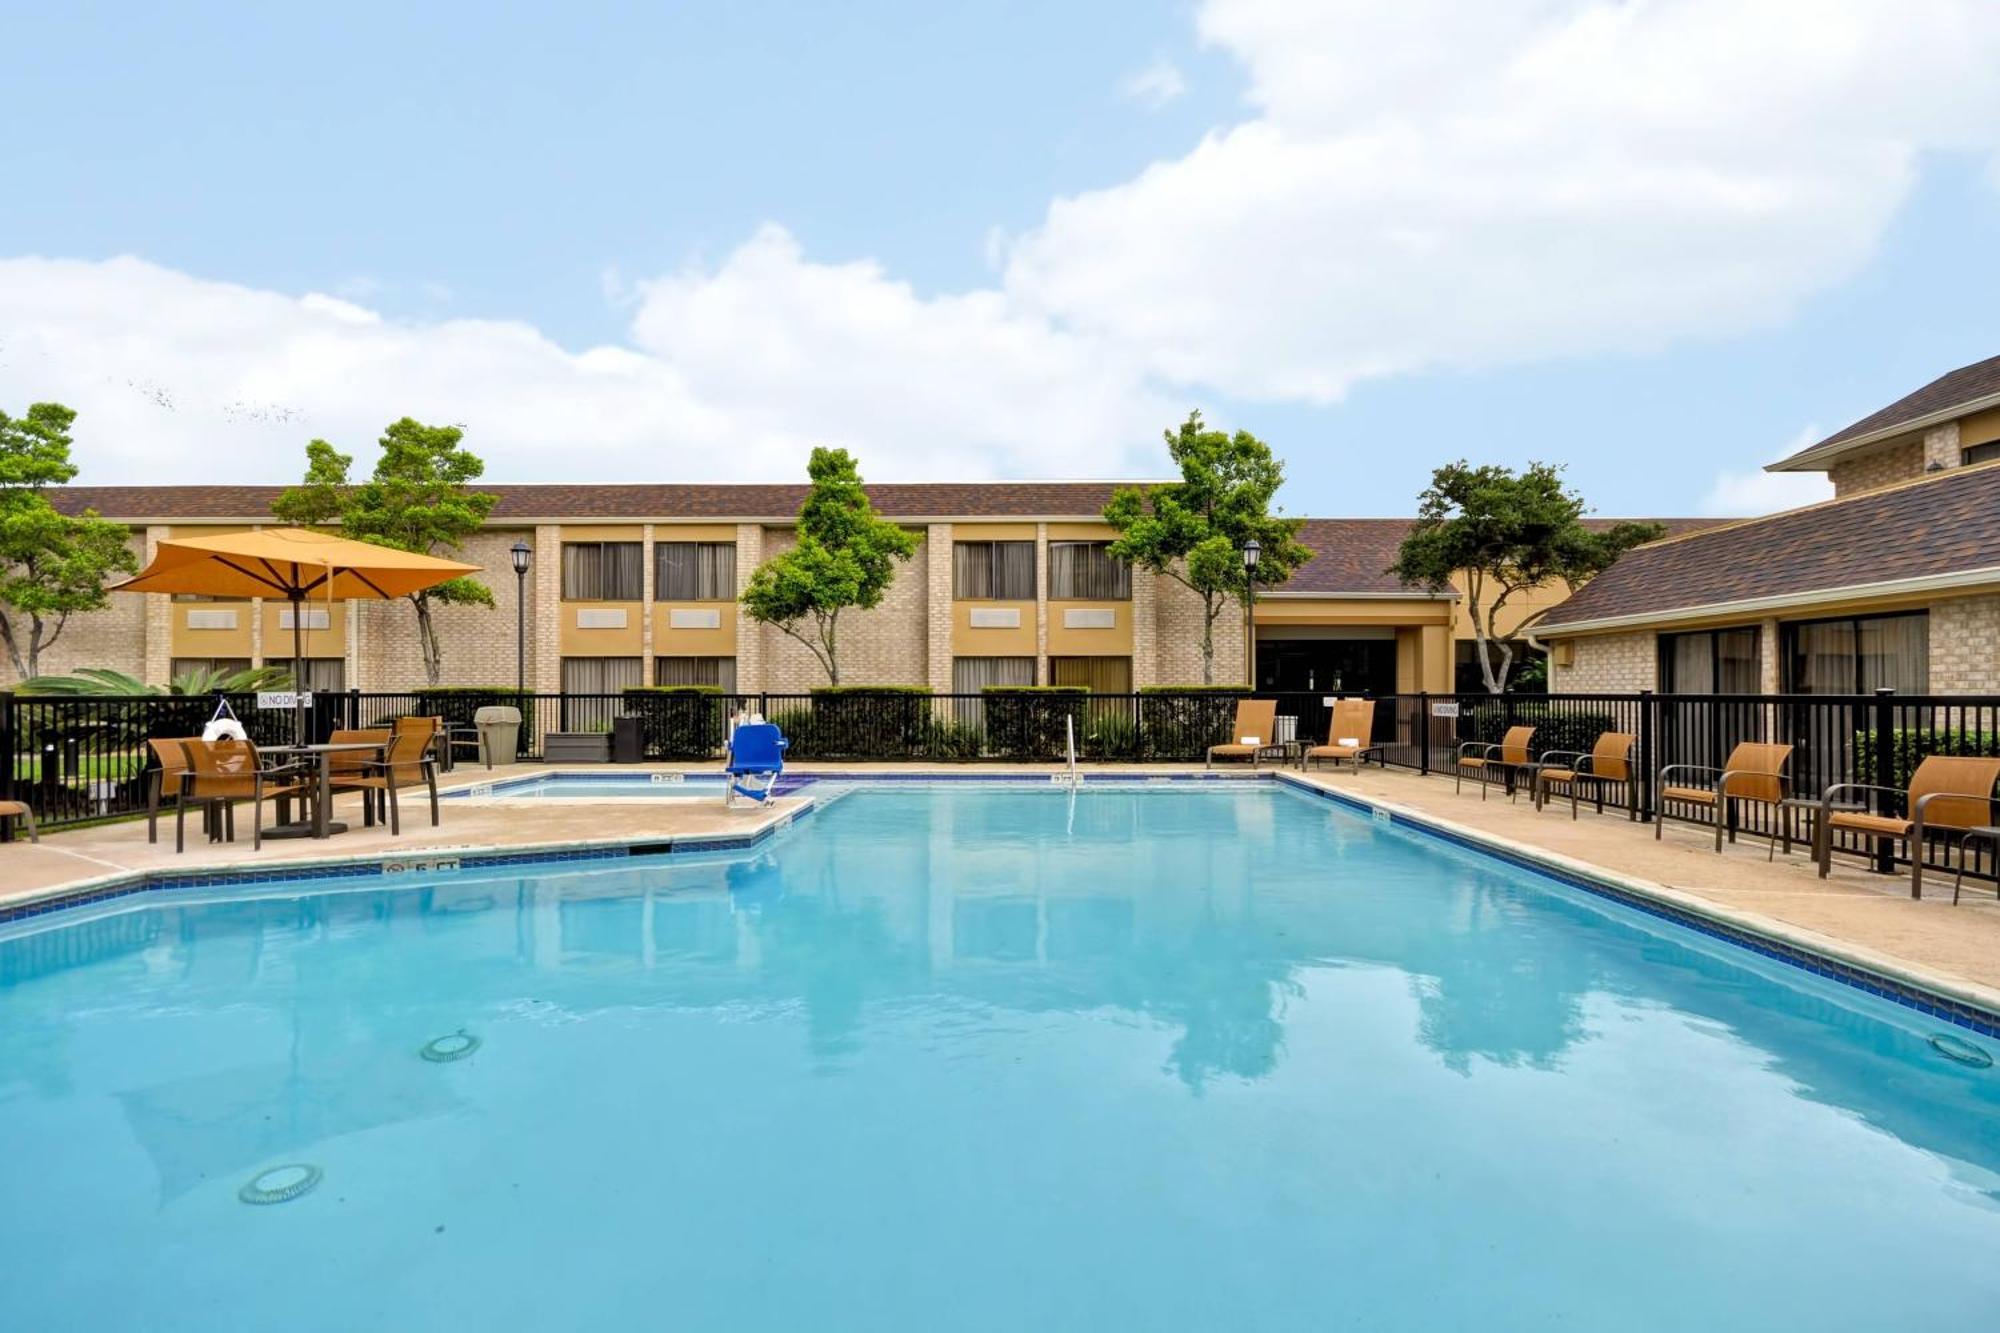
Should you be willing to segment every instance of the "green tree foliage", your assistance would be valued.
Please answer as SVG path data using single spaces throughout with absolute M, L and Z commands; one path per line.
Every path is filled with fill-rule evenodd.
M 1596 532 L 1583 524 L 1587 509 L 1581 497 L 1563 484 L 1559 466 L 1532 462 L 1521 473 L 1496 465 L 1473 466 L 1462 460 L 1438 468 L 1421 498 L 1418 520 L 1402 543 L 1391 571 L 1407 583 L 1440 593 L 1461 576 L 1473 624 L 1483 682 L 1491 694 L 1505 691 L 1513 658 L 1512 646 L 1496 632 L 1503 609 L 1518 596 L 1559 582 L 1571 591 L 1615 561 L 1626 549 L 1664 534 L 1661 525 L 1623 522 Z
M 23 683 L 20 693 L 42 696 L 192 696 L 290 689 L 293 675 L 287 667 L 272 665 L 225 672 L 208 667 L 193 668 L 176 675 L 166 689 L 147 683 L 127 673 L 105 668 L 84 668 L 71 675 L 38 677 Z
M 389 426 L 379 441 L 382 452 L 368 481 L 353 485 L 348 478 L 353 459 L 317 438 L 307 445 L 307 469 L 303 484 L 286 490 L 273 505 L 274 514 L 288 523 L 310 526 L 337 526 L 343 536 L 426 555 L 452 557 L 483 524 L 498 497 L 471 488 L 484 471 L 484 462 L 461 446 L 463 433 L 459 428 L 427 426 L 406 416 Z M 442 653 L 432 613 L 436 605 L 495 605 L 488 586 L 468 575 L 410 594 L 428 683 L 436 687 L 442 679 Z
M 1252 589 L 1241 554 L 1253 538 L 1261 548 L 1255 576 L 1257 586 L 1272 587 L 1283 583 L 1315 553 L 1296 539 L 1303 520 L 1273 516 L 1270 506 L 1283 480 L 1283 467 L 1268 445 L 1244 430 L 1230 433 L 1207 429 L 1198 410 L 1164 437 L 1182 480 L 1146 490 L 1123 489 L 1115 494 L 1102 515 L 1121 535 L 1110 547 L 1112 555 L 1180 582 L 1201 599 L 1203 684 L 1214 684 L 1214 623 L 1225 608 L 1246 603 Z
M 895 566 L 913 557 L 918 539 L 907 530 L 877 516 L 865 492 L 855 460 L 843 449 L 815 448 L 807 465 L 812 488 L 799 513 L 797 546 L 762 563 L 752 574 L 741 601 L 751 618 L 774 626 L 805 645 L 820 663 L 831 685 L 840 685 L 837 638 L 839 616 L 845 608 L 871 609 L 879 605 L 895 574 Z
M 103 608 L 108 602 L 106 582 L 113 573 L 137 571 L 137 561 L 128 546 L 129 530 L 90 511 L 74 517 L 58 513 L 44 493 L 45 488 L 70 482 L 79 469 L 70 461 L 72 410 L 56 403 L 36 403 L 19 419 L 0 411 L 0 636 L 16 673 L 25 680 L 39 675 L 41 653 L 58 641 L 71 615 Z

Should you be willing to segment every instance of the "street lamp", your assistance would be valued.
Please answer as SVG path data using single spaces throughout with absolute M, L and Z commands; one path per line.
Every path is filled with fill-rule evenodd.
M 1246 575 L 1245 626 L 1245 665 L 1246 687 L 1254 691 L 1256 687 L 1255 676 L 1254 606 L 1256 573 L 1261 551 L 1260 542 L 1251 537 L 1240 550 Z
M 525 580 L 531 561 L 532 550 L 524 540 L 517 539 L 510 551 L 512 565 L 517 577 L 517 694 L 525 694 Z

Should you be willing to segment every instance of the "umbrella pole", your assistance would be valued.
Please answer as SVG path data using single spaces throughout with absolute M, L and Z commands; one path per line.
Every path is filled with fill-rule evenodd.
M 302 635 L 303 591 L 294 589 L 291 594 L 294 646 L 294 678 L 293 683 L 295 722 L 294 744 L 307 744 L 304 701 L 304 680 Z

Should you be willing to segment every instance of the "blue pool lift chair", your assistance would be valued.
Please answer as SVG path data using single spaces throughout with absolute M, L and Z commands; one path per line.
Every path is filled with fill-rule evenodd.
M 726 804 L 733 804 L 734 796 L 741 795 L 759 803 L 768 800 L 784 767 L 784 755 L 789 743 L 774 723 L 740 723 L 731 734 L 728 745 Z

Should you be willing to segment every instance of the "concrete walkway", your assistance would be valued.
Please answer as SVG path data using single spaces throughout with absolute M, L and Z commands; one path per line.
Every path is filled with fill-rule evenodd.
M 1313 774 L 1309 780 L 1680 892 L 1802 942 L 1837 941 L 1858 957 L 1885 960 L 1906 973 L 1989 994 L 2000 1006 L 2000 906 L 1989 883 L 1979 882 L 1958 907 L 1951 906 L 1949 873 L 1929 877 L 1925 900 L 1911 900 L 1906 877 L 1870 874 L 1852 858 L 1837 861 L 1833 877 L 1820 881 L 1804 848 L 1768 865 L 1763 841 L 1747 838 L 1716 855 L 1711 836 L 1689 825 L 1670 823 L 1657 843 L 1650 826 L 1587 810 L 1573 823 L 1565 805 L 1537 813 L 1524 798 L 1453 792 L 1450 779 L 1372 768 L 1360 773 Z M 330 839 L 267 842 L 259 853 L 251 851 L 247 810 L 238 809 L 236 843 L 208 844 L 191 818 L 187 853 L 174 854 L 171 817 L 162 821 L 160 842 L 149 845 L 143 820 L 45 835 L 41 845 L 0 845 L 0 904 L 40 897 L 78 883 L 136 870 L 279 867 L 391 854 L 415 858 L 480 849 L 522 849 L 712 834 L 752 834 L 798 809 L 797 798 L 730 810 L 710 800 L 553 801 L 538 805 L 471 799 L 446 801 L 435 829 L 420 793 L 404 792 L 402 837 L 362 825 L 358 796 L 335 803 L 351 832 Z M 795 764 L 790 773 L 1055 773 L 1053 765 L 921 765 Z M 461 768 L 440 784 L 447 789 L 552 771 L 538 764 L 494 770 Z M 1192 771 L 1189 766 L 1085 765 L 1085 772 L 1130 777 Z M 704 772 L 704 766 L 649 765 L 597 772 Z

